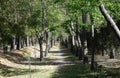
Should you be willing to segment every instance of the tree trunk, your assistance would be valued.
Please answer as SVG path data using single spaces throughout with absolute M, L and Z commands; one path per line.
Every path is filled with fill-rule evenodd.
M 21 39 L 21 48 L 24 48 L 24 41 L 25 40 Z
M 10 49 L 11 51 L 15 49 L 15 38 L 12 38 L 10 44 L 11 44 L 10 47 L 11 45 Z
M 102 40 L 101 48 L 102 54 L 103 57 L 105 55 L 104 50 L 104 41 L 103 36 L 104 32 L 100 32 L 102 33 L 101 37 L 102 35 L 101 39 L 102 37 L 101 41 Z
M 76 25 L 75 23 L 76 27 L 75 25 L 76 29 L 76 56 L 78 56 L 78 55 L 79 51 L 78 53 L 79 47 L 78 36 L 79 36 L 78 31 L 78 21 L 77 23 L 78 19 L 76 19 Z
M 31 43 L 33 47 L 34 45 L 34 37 L 32 35 L 31 39 Z
M 26 41 L 26 45 L 28 48 L 29 44 L 29 36 L 27 34 Z
M 68 43 L 68 39 L 65 39 L 65 46 L 67 49 L 69 44 Z
M 83 53 L 82 46 L 80 38 L 80 36 L 78 36 L 78 44 L 79 50 L 78 48 L 79 54 L 78 52 L 79 56 L 79 60 L 82 60 L 83 58 Z
M 31 46 L 31 38 L 29 36 L 29 42 L 28 40 L 29 44 L 28 42 L 29 46 Z
M 116 32 L 119 38 L 120 38 L 120 31 L 116 24 L 112 18 L 107 12 L 103 4 L 99 6 L 99 8 L 102 14 L 105 18 L 106 20 L 110 22 L 111 25 Z
M 50 43 L 50 39 L 49 38 L 50 32 L 46 32 L 46 45 L 45 56 L 47 56 L 48 51 L 49 53 Z
M 112 45 L 112 48 L 110 52 L 110 59 L 114 59 L 115 57 L 115 49 Z
M 94 66 L 95 60 L 94 62 L 95 50 L 95 45 L 96 41 L 95 32 L 94 23 L 94 19 L 91 13 L 90 16 L 91 24 L 91 28 L 92 32 L 91 30 L 92 34 L 91 33 L 92 37 L 91 44 L 92 44 L 91 53 L 92 54 L 91 57 L 91 65 L 90 69 L 93 70 L 94 70 Z
M 75 38 L 76 37 L 72 36 L 72 50 L 73 48 L 72 53 L 75 54 Z
M 53 36 L 51 39 L 51 48 L 52 48 L 54 44 L 53 40 Z
M 19 50 L 21 49 L 21 39 L 19 35 L 16 40 L 17 41 L 17 45 L 16 49 Z
M 94 70 L 94 60 L 95 48 L 95 44 L 94 31 L 94 25 L 92 25 L 92 48 L 91 53 L 92 51 L 91 60 L 91 68 L 89 69 Z
M 70 31 L 72 39 L 71 37 L 72 44 L 71 42 L 72 45 L 71 46 L 71 51 L 74 55 L 75 51 L 75 30 L 73 21 L 71 21 L 71 30 Z
M 73 49 L 72 37 L 70 37 L 70 46 L 71 51 L 72 53 Z
M 44 60 L 43 59 L 43 47 L 42 46 L 43 42 L 41 41 L 43 41 L 43 37 L 42 37 L 38 38 L 38 39 L 40 50 L 40 61 Z
M 3 52 L 6 53 L 8 52 L 8 45 L 3 45 Z
M 101 49 L 102 51 L 102 56 L 104 56 L 105 55 L 104 50 L 103 44 Z
M 87 52 L 88 54 L 87 45 L 86 35 L 86 31 L 85 27 L 82 28 L 83 32 L 82 34 L 83 36 L 83 41 L 82 39 L 83 43 L 82 41 L 82 46 L 83 54 L 82 52 L 83 56 L 83 63 L 88 63 L 87 58 Z

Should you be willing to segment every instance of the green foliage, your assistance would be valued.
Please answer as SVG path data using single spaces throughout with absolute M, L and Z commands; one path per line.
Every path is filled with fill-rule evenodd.
M 119 10 L 120 6 L 119 1 L 115 0 L 116 1 L 112 1 L 106 2 L 104 3 L 106 8 L 107 8 L 109 12 L 111 15 L 112 16 L 116 19 L 114 20 L 120 20 L 120 13 L 119 15 L 120 9 Z
M 65 36 L 65 37 L 70 35 L 70 22 L 73 21 L 77 22 L 79 31 L 83 26 L 84 26 L 90 35 L 91 29 L 91 16 L 92 16 L 94 23 L 95 28 L 100 35 L 102 33 L 101 28 L 107 27 L 106 26 L 106 22 L 99 10 L 99 8 L 98 8 L 100 4 L 104 4 L 106 8 L 111 15 L 117 23 L 119 23 L 120 17 L 120 5 L 118 0 L 106 0 L 108 1 L 100 0 L 59 0 L 44 0 L 44 5 L 42 6 L 40 0 L 1 0 L 0 3 L 0 38 L 4 41 L 2 42 L 7 43 L 9 39 L 7 38 L 12 38 L 17 36 L 15 35 L 18 35 L 24 38 L 29 35 L 29 36 L 33 36 L 41 34 L 42 28 L 42 7 L 44 10 L 44 17 L 45 29 L 48 30 L 56 35 L 57 37 L 62 35 L 63 33 Z M 108 40 L 107 41 L 105 46 L 107 46 L 111 44 L 111 46 L 113 45 L 118 41 L 113 33 L 112 33 L 109 35 L 110 37 L 104 37 L 112 40 Z M 85 24 L 83 23 L 82 18 L 82 14 L 84 14 L 85 13 L 89 14 L 88 15 L 87 23 Z M 115 38 L 114 41 L 111 41 L 114 39 L 110 39 L 113 37 Z M 100 39 L 98 40 L 100 41 L 99 44 L 101 44 L 102 43 Z M 104 34 L 104 36 L 108 35 L 106 34 Z M 101 39 L 101 36 L 97 36 L 100 37 Z M 106 29 L 105 32 L 107 31 Z

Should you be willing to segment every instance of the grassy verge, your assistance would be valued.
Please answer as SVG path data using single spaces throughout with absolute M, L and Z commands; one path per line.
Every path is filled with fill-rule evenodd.
M 4 67 L 0 69 L 0 76 L 7 77 L 8 77 L 19 75 L 23 75 L 31 73 L 30 72 L 30 70 L 29 69 L 25 69 L 15 68 L 8 67 Z M 38 70 L 31 70 L 32 73 L 38 72 Z
M 78 64 L 80 65 L 73 65 L 61 67 L 57 70 L 59 71 L 56 71 L 54 75 L 53 74 L 52 78 L 105 78 L 109 76 L 111 76 L 111 78 L 119 78 L 120 76 L 120 69 L 109 69 L 105 68 L 97 69 L 94 71 L 90 71 L 89 67 L 90 69 L 90 65 Z

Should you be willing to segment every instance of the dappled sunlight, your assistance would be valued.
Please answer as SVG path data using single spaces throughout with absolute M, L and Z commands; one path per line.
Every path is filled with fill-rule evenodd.
M 21 69 L 23 68 L 17 68 L 11 67 L 4 65 L 0 64 L 0 75 L 5 77 L 9 77 L 19 75 L 24 75 L 30 73 L 30 70 L 28 69 L 23 69 L 25 68 Z M 38 72 L 38 70 L 31 70 L 31 73 Z
M 97 78 L 95 77 L 100 78 L 105 78 L 110 77 L 115 78 L 119 78 L 120 74 L 119 75 L 120 71 L 119 69 L 109 69 L 103 68 L 100 70 L 90 71 L 90 65 L 78 64 L 74 64 L 76 65 L 70 65 L 59 67 L 57 71 L 56 70 L 55 75 L 54 73 L 52 78 Z M 115 74 L 113 74 L 114 71 Z
M 120 78 L 120 0 L 0 0 L 0 78 Z

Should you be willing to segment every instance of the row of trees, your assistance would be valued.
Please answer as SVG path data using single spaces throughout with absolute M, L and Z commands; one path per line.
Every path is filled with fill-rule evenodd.
M 103 56 L 105 51 L 109 50 L 111 53 L 111 58 L 113 58 L 113 52 L 119 48 L 119 31 L 118 27 L 119 27 L 120 20 L 119 15 L 120 17 L 119 11 L 120 5 L 118 0 L 111 1 L 111 0 L 98 1 L 94 0 L 14 0 L 1 0 L 0 3 L 0 43 L 3 47 L 4 51 L 6 52 L 8 46 L 10 46 L 10 50 L 14 50 L 16 45 L 16 49 L 21 49 L 21 48 L 39 43 L 40 51 L 40 60 L 41 62 L 45 54 L 45 56 L 46 56 L 50 48 L 51 46 L 52 48 L 54 41 L 55 43 L 55 38 L 60 38 L 60 39 L 63 45 L 64 43 L 66 47 L 70 47 L 72 53 L 76 55 L 81 61 L 82 59 L 85 64 L 87 58 L 87 54 L 92 54 L 91 63 L 91 69 L 93 69 L 94 58 L 94 54 L 97 53 L 102 53 Z M 43 49 L 42 47 L 43 43 L 46 43 L 46 51 L 47 52 L 43 53 Z M 110 18 L 106 12 L 106 8 L 111 16 Z M 112 17 L 115 21 L 115 24 L 114 22 L 111 18 Z M 118 35 L 116 35 L 116 30 L 117 32 Z
M 45 56 L 46 56 L 50 48 L 51 47 L 52 47 L 55 40 L 55 35 L 57 35 L 56 38 L 60 32 L 60 23 L 65 19 L 61 19 L 61 14 L 63 10 L 61 9 L 59 10 L 58 8 L 59 6 L 55 4 L 54 4 L 52 0 L 16 0 L 1 0 L 0 3 L 0 44 L 2 49 L 3 47 L 3 51 L 6 53 L 8 49 L 8 47 L 10 47 L 10 51 L 12 51 L 15 49 L 19 50 L 20 49 L 24 47 L 33 45 L 33 46 L 38 43 L 40 48 L 40 61 L 42 61 L 44 55 Z M 46 51 L 47 52 L 43 53 L 43 48 L 42 46 L 44 42 L 46 45 Z
M 99 53 L 103 55 L 106 53 L 104 52 L 108 50 L 109 54 L 110 54 L 110 58 L 114 58 L 115 51 L 116 53 L 119 51 L 117 51 L 119 47 L 119 40 L 120 36 L 119 23 L 120 22 L 119 17 L 120 14 L 119 13 L 120 10 L 118 8 L 120 7 L 119 2 L 119 0 L 113 0 L 115 1 L 107 0 L 102 1 L 90 0 L 70 0 L 72 1 L 66 0 L 67 1 L 61 0 L 55 0 L 56 3 L 61 4 L 64 8 L 65 6 L 66 11 L 66 15 L 70 16 L 69 17 L 69 20 L 65 21 L 62 25 L 65 30 L 66 28 L 66 31 L 68 34 L 69 39 L 67 39 L 70 44 L 71 52 L 77 56 L 78 56 L 80 60 L 83 60 L 83 64 L 84 63 L 88 62 L 88 53 L 92 55 L 91 58 L 91 70 L 95 69 L 94 68 L 94 56 L 95 52 L 97 54 Z M 64 38 L 62 43 L 66 43 L 65 39 Z M 106 12 L 108 11 L 108 13 Z M 107 11 L 106 10 L 107 8 Z M 116 21 L 113 21 L 114 20 Z

